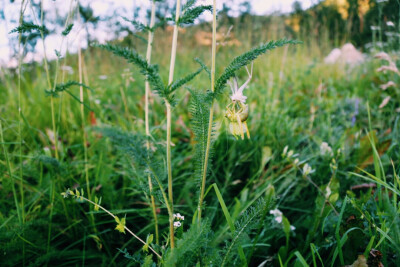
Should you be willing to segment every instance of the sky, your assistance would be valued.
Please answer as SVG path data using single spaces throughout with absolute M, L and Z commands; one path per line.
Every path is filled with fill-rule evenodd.
M 149 0 L 80 0 L 81 6 L 86 6 L 90 5 L 94 12 L 94 16 L 99 16 L 102 18 L 111 16 L 112 20 L 101 20 L 96 27 L 89 25 L 88 30 L 91 36 L 95 37 L 99 43 L 103 43 L 112 39 L 124 37 L 127 33 L 118 31 L 115 25 L 116 21 L 127 27 L 132 27 L 129 23 L 125 22 L 121 17 L 131 18 L 137 7 L 141 7 L 140 12 L 138 16 L 144 20 L 147 8 L 151 5 Z M 61 55 L 65 54 L 67 46 L 70 52 L 75 53 L 80 42 L 82 48 L 86 47 L 86 31 L 85 26 L 81 23 L 74 21 L 74 26 L 70 34 L 65 38 L 61 37 L 62 27 L 46 24 L 47 28 L 54 33 L 47 36 L 45 40 L 45 49 L 41 41 L 37 43 L 33 53 L 28 53 L 25 58 L 25 62 L 41 60 L 45 50 L 47 58 L 52 59 L 56 57 L 54 50 L 60 51 Z M 0 66 L 16 67 L 17 59 L 13 56 L 16 44 L 17 32 L 10 36 L 9 32 L 18 25 L 19 12 L 21 4 L 21 0 L 16 0 L 12 3 L 8 0 L 0 0 Z M 284 13 L 291 11 L 294 0 L 247 0 L 251 5 L 253 14 L 262 15 L 266 15 L 278 11 Z M 57 18 L 65 18 L 71 8 L 76 6 L 76 0 L 43 0 L 43 7 L 47 14 L 47 18 L 51 20 L 57 20 Z M 240 3 L 246 2 L 246 0 L 217 0 L 217 9 L 221 9 L 224 3 L 229 4 L 233 12 L 238 9 Z M 41 23 L 34 20 L 32 14 L 32 7 L 27 4 L 24 15 L 27 21 L 34 21 L 35 25 Z M 299 0 L 302 4 L 302 8 L 307 8 L 319 0 Z M 198 4 L 212 4 L 212 0 L 198 0 Z M 202 17 L 205 20 L 211 20 L 211 14 L 207 14 Z M 11 36 L 14 40 L 9 40 Z

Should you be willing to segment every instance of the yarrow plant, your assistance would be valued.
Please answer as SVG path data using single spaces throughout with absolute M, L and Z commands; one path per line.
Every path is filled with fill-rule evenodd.
M 259 56 L 272 49 L 286 45 L 300 43 L 296 41 L 284 39 L 263 44 L 233 59 L 224 70 L 220 76 L 216 76 L 216 1 L 214 0 L 213 8 L 209 6 L 195 6 L 195 0 L 188 0 L 182 7 L 178 0 L 175 15 L 166 20 L 174 23 L 169 78 L 167 84 L 162 80 L 158 66 L 150 62 L 149 49 L 146 59 L 134 50 L 113 45 L 95 45 L 125 59 L 139 68 L 146 80 L 146 108 L 145 113 L 146 131 L 145 146 L 141 143 L 143 139 L 139 134 L 132 134 L 105 128 L 102 132 L 103 136 L 110 137 L 114 144 L 118 144 L 124 152 L 131 156 L 136 168 L 144 167 L 148 180 L 148 189 L 145 193 L 150 195 L 155 225 L 156 243 L 158 244 L 158 230 L 157 215 L 155 211 L 155 194 L 161 195 L 160 201 L 167 209 L 169 220 L 169 233 L 162 247 L 167 249 L 163 254 L 165 266 L 176 265 L 180 257 L 186 255 L 181 251 L 186 249 L 185 243 L 187 239 L 200 238 L 209 227 L 206 219 L 202 220 L 203 202 L 205 195 L 206 179 L 209 173 L 212 155 L 214 117 L 214 106 L 228 83 L 232 93 L 230 97 L 231 102 L 226 109 L 225 115 L 230 122 L 230 129 L 235 138 L 244 139 L 244 133 L 250 138 L 249 130 L 246 122 L 249 111 L 244 91 L 251 80 L 253 71 L 253 61 Z M 194 214 L 197 218 L 187 233 L 183 233 L 183 222 L 185 217 L 178 213 L 174 213 L 171 149 L 172 110 L 176 103 L 175 94 L 177 90 L 200 74 L 204 70 L 209 74 L 211 85 L 211 90 L 204 92 L 193 89 L 189 89 L 192 95 L 193 132 L 197 143 L 195 147 L 195 178 L 200 182 L 199 199 L 197 210 Z M 174 72 L 178 32 L 178 27 L 185 24 L 191 24 L 202 12 L 213 9 L 213 36 L 210 70 L 200 59 L 195 59 L 200 65 L 199 69 L 181 78 L 174 79 Z M 152 88 L 164 101 L 166 108 L 166 153 L 161 156 L 166 156 L 166 173 L 161 172 L 154 153 L 151 149 L 153 143 L 149 128 L 148 111 L 148 88 Z M 230 226 L 233 237 L 231 247 L 236 247 L 243 265 L 247 265 L 247 259 L 240 244 L 235 243 L 241 236 L 261 215 L 265 216 L 270 202 L 259 201 L 257 205 L 246 210 L 246 216 L 237 228 L 232 224 Z M 83 193 L 76 193 L 69 190 L 62 195 L 67 196 L 71 195 L 77 197 L 81 200 L 85 200 L 113 216 L 117 224 L 115 229 L 123 233 L 128 231 L 143 243 L 149 245 L 128 230 L 126 218 L 119 218 L 100 206 L 100 202 L 90 200 L 82 197 Z M 239 87 L 237 82 L 236 73 L 243 67 L 247 70 L 248 78 L 244 84 Z M 148 27 L 136 22 L 130 21 L 135 25 L 152 33 L 155 26 Z M 231 261 L 230 248 L 222 261 L 222 265 L 226 264 Z M 231 220 L 221 197 L 219 199 L 227 219 L 231 224 Z M 168 184 L 166 188 L 163 180 L 164 174 L 167 178 Z M 149 48 L 153 36 L 149 34 Z M 152 17 L 154 16 L 154 2 L 153 0 Z M 215 187 L 216 193 L 220 195 L 219 190 Z M 149 25 L 156 25 L 153 20 Z M 158 257 L 159 253 L 152 249 Z M 157 148 L 156 153 L 162 153 Z M 246 67 L 251 64 L 250 70 Z

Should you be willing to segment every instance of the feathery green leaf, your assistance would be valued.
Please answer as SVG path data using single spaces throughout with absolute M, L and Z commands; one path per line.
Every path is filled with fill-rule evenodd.
M 23 23 L 19 26 L 10 31 L 9 34 L 17 32 L 19 33 L 23 33 L 30 32 L 35 30 L 41 32 L 48 32 L 47 28 L 45 26 L 41 26 L 34 24 L 30 22 L 21 22 Z
M 63 36 L 67 36 L 70 32 L 72 29 L 74 25 L 75 24 L 69 24 L 66 28 L 62 33 Z
M 184 25 L 193 24 L 196 18 L 197 19 L 203 12 L 208 11 L 212 11 L 212 6 L 210 5 L 200 5 L 202 6 L 197 6 L 195 7 L 191 6 L 183 10 L 184 14 L 179 17 L 178 24 L 179 26 Z
M 271 41 L 267 43 L 261 45 L 233 59 L 229 65 L 225 69 L 221 76 L 216 80 L 215 89 L 214 91 L 216 95 L 221 94 L 227 82 L 230 78 L 235 76 L 235 72 L 239 70 L 240 68 L 249 64 L 259 56 L 265 53 L 269 50 L 286 45 L 291 44 L 298 44 L 302 42 L 294 40 L 281 39 L 277 41 Z
M 168 87 L 168 94 L 170 94 L 176 90 L 181 87 L 185 84 L 189 82 L 197 76 L 203 69 L 203 66 L 196 71 L 186 76 L 175 81 L 170 85 Z
M 114 54 L 127 60 L 127 62 L 135 64 L 140 70 L 141 74 L 145 76 L 145 77 L 149 82 L 153 88 L 160 96 L 168 101 L 173 100 L 169 96 L 162 80 L 159 74 L 158 66 L 153 64 L 149 64 L 145 59 L 134 50 L 113 45 L 108 44 L 104 45 L 98 44 L 93 45 L 96 47 L 102 48 L 113 53 Z

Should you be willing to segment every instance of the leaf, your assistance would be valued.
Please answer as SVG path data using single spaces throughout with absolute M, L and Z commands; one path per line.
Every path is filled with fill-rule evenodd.
M 165 86 L 163 82 L 159 73 L 158 66 L 156 65 L 150 64 L 140 55 L 134 50 L 113 45 L 108 44 L 106 45 L 95 44 L 94 46 L 97 47 L 102 48 L 113 53 L 118 56 L 126 59 L 128 63 L 132 63 L 136 65 L 140 70 L 141 74 L 145 76 L 146 80 L 150 83 L 153 88 L 161 97 L 165 99 L 169 102 L 172 101 L 168 94 Z
M 135 30 L 142 31 L 149 31 L 150 29 L 149 27 L 144 24 L 140 22 L 135 20 L 131 20 L 125 17 L 121 17 L 126 21 L 129 22 L 137 29 Z
M 17 32 L 20 33 L 24 33 L 34 31 L 44 32 L 48 32 L 48 30 L 44 27 L 46 26 L 41 26 L 28 22 L 21 22 L 23 23 L 19 26 L 10 31 L 9 34 Z
M 63 36 L 67 36 L 70 32 L 72 29 L 74 25 L 75 24 L 69 24 L 62 33 Z
M 115 218 L 116 223 L 117 221 L 117 225 L 115 229 L 115 230 L 119 230 L 118 231 L 125 234 L 125 229 L 126 219 L 125 217 L 121 219 L 119 219 L 116 215 Z
M 173 92 L 185 84 L 189 82 L 197 76 L 203 69 L 203 66 L 196 71 L 186 76 L 175 81 L 169 86 L 168 87 L 169 89 L 168 94 L 172 93 Z
M 199 5 L 201 6 L 191 7 L 193 6 L 186 8 L 184 6 L 183 11 L 184 13 L 179 17 L 178 21 L 178 25 L 184 25 L 193 24 L 196 18 L 197 19 L 203 12 L 208 11 L 212 11 L 212 6 L 210 5 Z
M 211 71 L 200 58 L 195 58 L 195 61 L 200 64 L 207 73 L 210 80 L 211 80 Z
M 217 80 L 215 86 L 215 91 L 214 89 L 215 94 L 221 94 L 227 82 L 230 78 L 235 76 L 235 72 L 241 68 L 249 64 L 259 56 L 270 50 L 290 44 L 300 44 L 300 41 L 293 40 L 281 39 L 282 40 L 272 41 L 268 42 L 250 50 L 241 55 L 234 58 L 231 62 L 225 69 L 221 76 Z
M 96 211 L 100 210 L 99 209 L 99 205 L 101 204 L 101 196 L 99 200 L 96 195 L 95 197 L 95 204 L 96 202 L 94 209 Z

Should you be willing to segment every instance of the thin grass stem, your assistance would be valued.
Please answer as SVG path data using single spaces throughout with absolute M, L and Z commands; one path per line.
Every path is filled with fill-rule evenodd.
M 0 140 L 2 144 L 3 151 L 6 162 L 8 174 L 9 174 L 11 181 L 12 190 L 15 204 L 19 221 L 21 224 L 22 220 L 20 208 L 18 202 L 17 193 L 16 191 L 14 178 L 12 173 L 11 164 L 9 158 L 8 153 L 5 146 L 4 138 L 3 133 L 2 122 L 0 119 Z
M 93 205 L 98 207 L 109 215 L 115 219 L 116 217 L 116 216 L 106 209 L 100 205 L 82 196 L 77 196 L 78 199 L 84 200 L 92 204 Z M 146 245 L 146 242 L 139 237 L 131 231 L 128 227 L 124 226 L 124 229 L 128 232 L 135 238 L 141 242 L 142 244 Z M 150 246 L 148 246 L 151 251 L 159 258 L 161 259 L 162 257 Z
M 168 194 L 170 205 L 171 211 L 169 215 L 170 229 L 171 249 L 174 249 L 175 245 L 174 236 L 174 228 L 173 223 L 174 219 L 173 214 L 173 196 L 172 179 L 171 156 L 171 115 L 172 111 L 171 109 L 171 105 L 165 98 L 165 102 L 167 114 L 167 139 L 166 137 L 167 145 L 166 143 L 167 149 L 167 159 L 168 181 Z M 176 5 L 175 25 L 174 26 L 172 42 L 171 55 L 168 85 L 172 84 L 174 75 L 174 71 L 176 58 L 177 43 L 178 35 L 178 23 L 180 15 L 180 11 L 181 1 L 177 0 Z

